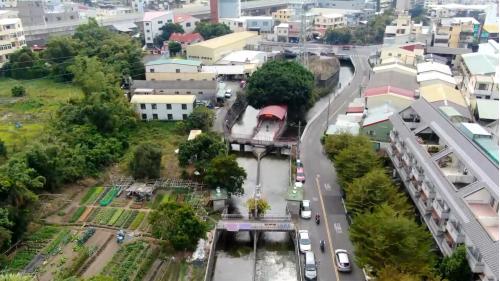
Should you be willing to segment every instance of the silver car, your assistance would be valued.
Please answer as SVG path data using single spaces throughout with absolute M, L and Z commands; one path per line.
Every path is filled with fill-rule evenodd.
M 335 259 L 337 268 L 339 272 L 350 272 L 351 270 L 351 265 L 349 259 L 348 252 L 345 250 L 341 249 L 337 249 L 336 251 L 335 249 Z
M 311 207 L 311 205 L 310 200 L 302 200 L 301 203 L 300 210 L 300 214 L 301 218 L 306 219 L 310 219 L 312 214 Z
M 299 230 L 299 249 L 301 253 L 304 253 L 311 250 L 311 242 L 309 236 L 308 230 Z

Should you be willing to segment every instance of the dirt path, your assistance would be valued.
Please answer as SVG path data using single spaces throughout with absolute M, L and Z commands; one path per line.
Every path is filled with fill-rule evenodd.
M 64 258 L 67 262 L 72 260 L 77 254 L 73 249 L 75 243 L 68 243 L 62 250 L 62 254 L 59 254 L 50 258 L 45 262 L 44 261 L 45 267 L 44 265 L 43 271 L 40 275 L 38 279 L 40 281 L 50 281 L 55 279 L 54 277 L 57 271 L 62 268 L 61 259 Z
M 100 273 L 106 264 L 110 261 L 113 256 L 118 250 L 120 246 L 113 238 L 105 247 L 103 251 L 100 254 L 82 275 L 83 278 L 88 278 L 96 275 Z M 109 235 L 114 233 L 114 232 L 102 230 L 97 230 L 95 235 L 89 240 L 89 244 L 91 241 L 90 240 L 96 236 L 100 236 L 94 239 L 97 241 L 102 241 L 102 239 L 106 240 L 109 236 Z

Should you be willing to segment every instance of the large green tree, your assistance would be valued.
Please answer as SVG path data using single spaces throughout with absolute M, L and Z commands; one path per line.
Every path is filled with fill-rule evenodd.
M 399 213 L 405 215 L 409 215 L 412 213 L 412 209 L 408 203 L 405 194 L 399 191 L 392 181 L 383 169 L 375 168 L 370 171 L 361 177 L 356 179 L 346 187 L 346 206 L 349 212 L 354 215 L 362 214 L 366 212 L 372 212 L 376 207 L 385 203 L 390 206 Z
M 204 179 L 210 188 L 214 189 L 218 187 L 226 189 L 229 194 L 240 195 L 244 193 L 244 190 L 242 186 L 245 179 L 247 175 L 244 169 L 239 166 L 234 155 L 226 155 L 222 154 L 214 158 L 210 161 L 206 170 Z
M 131 173 L 135 179 L 152 179 L 159 178 L 160 174 L 161 167 L 162 151 L 160 147 L 156 144 L 152 143 L 140 143 L 135 149 L 133 153 L 133 157 L 129 160 L 129 169 Z
M 426 228 L 417 224 L 413 218 L 409 218 L 396 211 L 386 204 L 376 207 L 373 213 L 367 213 L 356 216 L 350 228 L 350 238 L 354 245 L 356 260 L 360 267 L 371 266 L 376 273 L 387 266 L 391 266 L 399 271 L 418 276 L 427 276 L 431 272 L 435 257 L 432 253 L 432 237 Z
M 197 106 L 189 116 L 186 122 L 187 127 L 189 130 L 198 129 L 205 131 L 208 131 L 211 127 L 214 121 L 215 115 L 214 111 L 204 106 Z
M 79 56 L 75 58 L 75 63 L 68 67 L 68 68 L 74 76 L 73 82 L 80 86 L 85 94 L 89 95 L 92 93 L 104 91 L 110 84 L 115 84 L 118 82 L 118 78 L 115 76 L 115 72 L 111 71 L 106 65 L 99 61 L 97 57 L 87 57 Z
M 187 166 L 190 162 L 194 163 L 198 167 L 204 169 L 208 164 L 211 160 L 217 156 L 226 152 L 226 148 L 220 137 L 212 133 L 202 133 L 192 140 L 190 140 L 180 144 L 179 148 L 178 159 L 181 166 Z
M 162 31 L 158 36 L 153 39 L 154 43 L 155 46 L 159 47 L 163 46 L 163 41 L 168 41 L 172 33 L 184 33 L 184 29 L 183 28 L 180 24 L 176 23 L 167 23 L 161 27 L 160 30 Z
M 192 208 L 186 204 L 169 201 L 161 204 L 158 208 L 154 210 L 150 213 L 149 220 L 152 226 L 153 235 L 157 238 L 164 240 L 168 240 L 174 248 L 178 250 L 189 249 L 194 249 L 198 240 L 201 238 L 205 237 L 206 226 L 204 222 L 197 216 Z
M 339 154 L 335 157 L 334 162 L 339 182 L 342 188 L 346 188 L 349 183 L 353 182 L 356 178 L 360 178 L 370 171 L 370 170 L 381 166 L 380 159 L 371 146 L 357 145 L 351 145 L 340 151 Z
M 288 115 L 290 119 L 295 120 L 302 118 L 311 102 L 312 92 L 314 85 L 314 78 L 313 74 L 297 62 L 280 60 L 273 60 L 266 63 L 254 73 L 249 79 L 247 89 L 247 97 L 249 104 L 256 108 L 261 108 L 270 105 L 288 105 Z
M 223 23 L 214 23 L 202 22 L 198 22 L 196 25 L 195 32 L 200 33 L 201 36 L 206 40 L 207 40 L 224 35 L 228 34 L 233 32 L 228 28 L 230 27 Z
M 439 267 L 439 271 L 443 277 L 450 281 L 470 281 L 472 277 L 472 273 L 467 260 L 466 253 L 466 249 L 464 245 L 459 245 L 455 250 L 452 255 L 444 258 Z
M 73 77 L 72 73 L 67 69 L 69 65 L 71 65 L 75 58 L 78 52 L 79 47 L 77 41 L 70 37 L 57 36 L 49 39 L 46 50 L 43 51 L 42 56 L 46 60 L 48 65 L 50 65 L 52 76 L 58 81 L 71 81 Z
M 365 147 L 371 146 L 371 142 L 366 136 L 362 135 L 354 136 L 346 132 L 336 134 L 332 135 L 327 135 L 325 138 L 324 148 L 329 158 L 332 162 L 336 156 L 344 149 L 351 145 L 367 146 Z
M 351 34 L 351 30 L 348 28 L 341 28 L 337 29 L 328 29 L 326 32 L 325 37 L 324 39 L 326 43 L 335 45 L 342 44 L 346 44 L 350 43 L 352 35 Z
M 44 60 L 40 59 L 39 54 L 32 52 L 30 48 L 24 47 L 9 55 L 9 61 L 3 65 L 2 70 L 2 74 L 8 77 L 16 79 L 33 79 L 43 77 L 47 75 L 49 71 Z
M 170 56 L 175 56 L 179 53 L 181 52 L 182 48 L 181 44 L 179 42 L 171 41 L 168 44 L 168 48 Z

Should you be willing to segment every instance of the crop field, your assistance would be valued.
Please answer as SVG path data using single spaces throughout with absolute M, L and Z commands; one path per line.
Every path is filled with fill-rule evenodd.
M 104 190 L 104 187 L 100 186 L 98 187 L 94 187 L 90 188 L 81 200 L 80 203 L 82 205 L 88 205 L 93 204 Z

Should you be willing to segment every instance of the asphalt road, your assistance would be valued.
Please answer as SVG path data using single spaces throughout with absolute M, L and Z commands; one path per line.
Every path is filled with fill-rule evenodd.
M 301 138 L 301 146 L 300 156 L 304 166 L 306 176 L 305 191 L 305 198 L 312 201 L 313 216 L 318 211 L 321 216 L 321 223 L 318 227 L 313 220 L 307 221 L 301 219 L 300 228 L 309 230 L 312 242 L 312 248 L 320 262 L 318 270 L 319 276 L 318 280 L 324 281 L 343 280 L 364 280 L 363 274 L 360 268 L 355 265 L 353 254 L 353 246 L 349 239 L 348 232 L 349 228 L 347 222 L 343 203 L 335 172 L 331 162 L 323 153 L 320 139 L 326 128 L 328 97 L 319 101 L 311 111 L 314 116 L 309 115 L 308 123 Z M 331 102 L 329 123 L 333 122 L 338 114 L 343 114 L 349 102 L 360 95 L 360 88 L 368 82 L 370 67 L 368 63 L 368 56 L 377 49 L 373 47 L 359 47 L 343 52 L 352 55 L 355 72 L 350 84 L 346 85 L 336 94 L 330 94 Z M 349 252 L 353 269 L 351 273 L 338 273 L 333 261 L 334 249 L 344 249 Z M 322 238 L 326 243 L 325 253 L 320 253 L 319 242 Z M 320 48 L 329 48 L 323 44 Z

